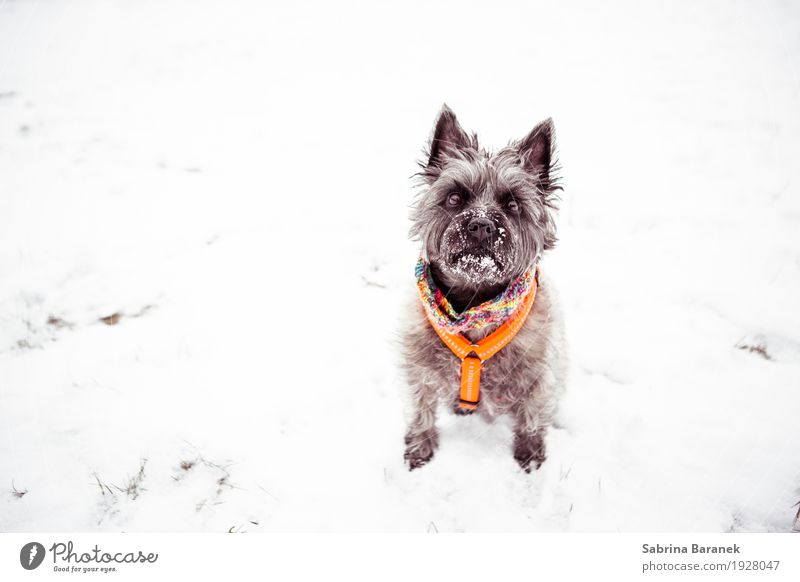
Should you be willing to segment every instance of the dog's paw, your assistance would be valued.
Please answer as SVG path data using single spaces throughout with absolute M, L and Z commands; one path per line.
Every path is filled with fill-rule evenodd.
M 412 471 L 423 466 L 429 462 L 433 455 L 432 451 L 430 454 L 424 455 L 416 451 L 411 451 L 407 449 L 405 453 L 404 457 L 406 461 L 409 471 Z
M 532 469 L 537 471 L 546 459 L 546 452 L 544 440 L 542 434 L 528 435 L 524 435 L 516 434 L 514 441 L 514 458 L 525 472 L 530 473 Z
M 429 432 L 421 434 L 407 435 L 405 441 L 407 446 L 404 454 L 404 458 L 410 471 L 421 467 L 428 463 L 432 458 L 438 442 L 438 435 L 434 432 Z

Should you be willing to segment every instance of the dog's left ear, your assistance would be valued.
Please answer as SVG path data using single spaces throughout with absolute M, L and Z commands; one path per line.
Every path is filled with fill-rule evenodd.
M 524 138 L 517 145 L 524 167 L 528 172 L 537 176 L 540 183 L 545 190 L 550 187 L 553 158 L 553 149 L 555 138 L 554 126 L 552 118 L 548 118 L 540 123 Z

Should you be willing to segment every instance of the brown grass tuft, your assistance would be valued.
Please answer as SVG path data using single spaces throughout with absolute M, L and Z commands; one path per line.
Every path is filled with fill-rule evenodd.
M 772 361 L 772 356 L 768 353 L 766 343 L 749 344 L 743 343 L 740 340 L 734 347 L 738 349 L 747 351 L 758 355 L 765 359 L 765 360 Z

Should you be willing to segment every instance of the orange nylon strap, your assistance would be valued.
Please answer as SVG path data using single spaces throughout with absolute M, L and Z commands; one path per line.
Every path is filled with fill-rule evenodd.
M 477 357 L 473 356 L 467 356 L 462 361 L 462 368 L 459 404 L 459 409 L 472 411 L 476 409 L 480 398 L 480 374 L 482 361 Z
M 497 353 L 512 340 L 522 327 L 533 305 L 538 285 L 539 267 L 537 266 L 533 284 L 530 291 L 517 311 L 497 329 L 485 338 L 474 344 L 462 335 L 451 333 L 437 326 L 427 308 L 425 312 L 429 321 L 439 337 L 458 358 L 462 360 L 459 408 L 466 413 L 470 413 L 476 409 L 480 399 L 480 372 L 483 363 Z

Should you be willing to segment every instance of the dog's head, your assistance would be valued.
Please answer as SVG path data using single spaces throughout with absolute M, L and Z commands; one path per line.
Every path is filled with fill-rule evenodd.
M 420 177 L 424 187 L 414 207 L 411 234 L 421 240 L 424 254 L 442 284 L 448 287 L 478 290 L 507 283 L 529 269 L 544 251 L 553 247 L 556 241 L 554 218 L 557 184 L 553 123 L 551 118 L 541 122 L 524 138 L 493 153 L 479 148 L 476 136 L 465 133 L 451 110 L 444 105 L 437 121 Z

